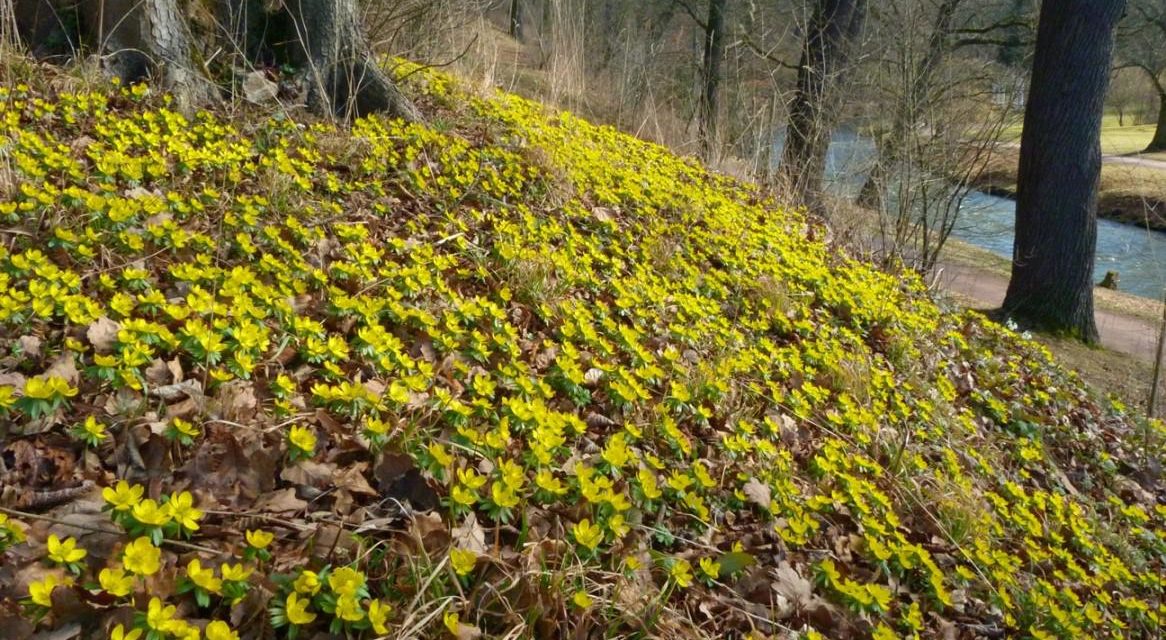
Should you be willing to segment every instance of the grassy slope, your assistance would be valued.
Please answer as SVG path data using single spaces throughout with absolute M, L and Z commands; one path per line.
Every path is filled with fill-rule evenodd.
M 800 217 L 775 208 L 751 187 L 714 175 L 657 147 L 505 94 L 483 99 L 461 94 L 445 77 L 426 72 L 411 75 L 410 89 L 427 107 L 429 126 L 365 120 L 348 132 L 271 118 L 185 120 L 146 96 L 42 94 L 2 89 L 0 145 L 9 161 L 0 267 L 0 424 L 8 432 L 1 548 L 26 534 L 0 561 L 0 622 L 18 638 L 39 615 L 43 626 L 128 624 L 156 596 L 154 623 L 168 638 L 217 618 L 254 633 L 273 620 L 373 635 L 370 625 L 403 634 L 586 636 L 717 637 L 727 634 L 934 637 L 947 631 L 1029 637 L 1150 637 L 1160 618 L 1166 515 L 1142 461 L 1162 457 L 1162 435 L 1099 403 L 1043 349 L 968 312 L 938 309 L 914 278 L 899 279 L 833 256 Z M 74 578 L 45 558 L 47 534 L 76 535 L 88 550 Z M 82 481 L 109 488 L 122 477 L 172 505 L 160 507 L 127 489 L 106 496 L 127 506 L 109 517 Z M 276 535 L 262 554 L 246 547 L 247 528 Z M 240 561 L 257 572 L 229 579 L 218 563 Z M 65 508 L 44 491 L 78 485 Z M 333 572 L 315 589 L 304 569 Z M 122 567 L 148 576 L 115 583 Z M 186 490 L 202 515 L 180 506 Z
M 1136 154 L 1147 159 L 1166 160 L 1166 153 L 1141 154 L 1153 137 L 1156 125 L 1152 124 L 1130 125 L 1123 126 L 1119 124 L 1119 119 L 1116 114 L 1108 114 L 1103 119 L 1101 134 L 1101 149 L 1104 154 L 1119 155 L 1131 155 Z M 1003 134 L 1004 139 L 1012 142 L 1019 143 L 1022 132 L 1022 126 L 1018 124 L 1004 129 Z

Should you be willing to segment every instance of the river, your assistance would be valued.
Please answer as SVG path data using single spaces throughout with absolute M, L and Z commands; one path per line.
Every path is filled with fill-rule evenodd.
M 1161 299 L 1166 285 L 1166 234 L 1099 218 L 1094 281 L 1100 281 L 1108 270 L 1120 273 L 1120 291 L 1148 298 Z M 964 200 L 952 237 L 983 248 L 1009 259 L 1012 255 L 1016 203 L 1012 200 L 975 191 Z M 849 130 L 840 130 L 833 136 L 827 159 L 826 178 L 831 190 L 841 197 L 853 197 L 865 179 L 865 173 L 874 159 L 874 142 Z M 779 159 L 784 137 L 784 131 L 776 140 L 774 157 Z

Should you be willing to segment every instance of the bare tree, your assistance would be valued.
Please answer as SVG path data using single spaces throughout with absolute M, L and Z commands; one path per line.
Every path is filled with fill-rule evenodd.
M 214 100 L 218 92 L 201 52 L 224 48 L 236 50 L 252 64 L 274 63 L 290 65 L 304 70 L 308 83 L 307 102 L 314 111 L 346 117 L 380 111 L 407 118 L 417 118 L 417 113 L 375 62 L 361 31 L 356 0 L 290 0 L 276 5 L 255 0 L 216 0 L 208 4 L 168 0 L 15 0 L 17 16 L 36 16 L 20 24 L 19 36 L 39 54 L 51 53 L 41 42 L 89 43 L 103 58 L 108 72 L 128 83 L 154 78 L 179 97 L 181 103 L 192 105 Z M 196 24 L 196 19 L 210 7 L 213 24 Z M 48 12 L 52 19 L 40 18 Z
M 827 150 L 836 118 L 835 110 L 836 88 L 844 72 L 849 68 L 852 50 L 862 31 L 866 13 L 866 0 L 817 0 L 806 32 L 797 74 L 797 88 L 790 108 L 783 154 L 778 173 L 794 201 L 816 210 L 822 210 L 821 196 Z
M 705 43 L 702 70 L 703 91 L 700 103 L 699 136 L 702 157 L 708 162 L 712 161 L 719 142 L 717 135 L 718 114 L 718 91 L 721 78 L 721 68 L 725 53 L 725 16 L 727 0 L 709 0 L 708 21 L 703 25 L 705 32 Z
M 1093 271 L 1097 229 L 1096 218 L 1101 162 L 1100 131 L 1114 45 L 1114 29 L 1124 9 L 1125 0 L 1062 0 L 1042 4 L 1020 152 L 1015 238 L 1011 278 L 1003 305 L 1004 314 L 1056 331 L 1063 331 L 1089 344 L 1099 340 L 1093 305 Z
M 1118 34 L 1118 54 L 1122 67 L 1131 67 L 1141 70 L 1154 88 L 1158 97 L 1158 112 L 1156 129 L 1153 137 L 1144 152 L 1166 151 L 1166 4 L 1160 0 L 1130 0 L 1128 12 L 1120 27 Z

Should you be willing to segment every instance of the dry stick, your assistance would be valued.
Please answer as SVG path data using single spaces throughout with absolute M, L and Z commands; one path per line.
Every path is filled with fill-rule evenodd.
M 1149 418 L 1154 418 L 1158 416 L 1158 400 L 1163 354 L 1166 343 L 1166 293 L 1164 293 L 1163 302 L 1163 316 L 1157 343 L 1157 347 L 1153 370 L 1152 382 L 1148 404 L 1147 413 Z
M 67 521 L 49 516 L 0 507 L 0 512 L 12 516 L 25 519 L 39 520 L 92 532 L 120 536 L 125 535 L 126 532 Z M 226 551 L 178 540 L 164 539 L 163 544 L 211 554 L 217 556 L 227 555 Z

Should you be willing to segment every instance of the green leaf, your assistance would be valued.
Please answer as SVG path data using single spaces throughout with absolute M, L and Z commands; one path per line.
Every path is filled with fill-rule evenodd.
M 757 562 L 753 555 L 743 552 L 738 552 L 734 551 L 723 554 L 716 560 L 720 565 L 719 578 L 723 578 L 736 575 L 753 565 Z

